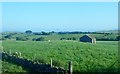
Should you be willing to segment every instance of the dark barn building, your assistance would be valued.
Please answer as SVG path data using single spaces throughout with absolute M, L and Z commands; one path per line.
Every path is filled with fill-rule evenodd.
M 95 45 L 96 42 L 96 38 L 92 36 L 88 35 L 84 35 L 80 38 L 80 42 L 87 42 L 94 43 Z

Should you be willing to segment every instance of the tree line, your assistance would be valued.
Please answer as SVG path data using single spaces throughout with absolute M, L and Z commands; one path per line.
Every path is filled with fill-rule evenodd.
M 41 36 L 37 38 L 33 38 L 31 37 L 30 39 L 30 36 L 39 35 L 51 35 L 66 34 L 94 34 L 96 39 L 96 40 L 101 41 L 119 41 L 120 40 L 120 36 L 114 33 L 104 33 L 90 32 L 53 32 L 55 31 L 47 32 L 42 32 L 44 31 L 40 32 L 33 32 L 30 30 L 25 31 L 23 34 L 23 32 L 21 33 L 14 32 L 10 33 L 2 33 L 2 37 L 1 35 L 0 40 L 13 39 L 15 39 L 21 41 L 25 41 L 29 40 L 36 41 L 45 41 L 46 40 L 44 36 L 42 38 Z M 75 37 L 67 37 L 69 38 L 65 37 L 62 37 L 58 39 L 61 40 L 79 40 Z M 100 34 L 100 36 L 97 36 L 97 34 Z M 16 37 L 13 36 L 16 35 Z

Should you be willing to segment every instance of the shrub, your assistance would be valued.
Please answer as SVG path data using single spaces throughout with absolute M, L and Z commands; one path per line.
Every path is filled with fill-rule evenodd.
M 118 41 L 120 41 L 120 36 L 117 36 L 116 39 Z
M 25 31 L 26 34 L 32 34 L 32 31 L 30 30 Z
M 73 36 L 72 40 L 76 40 L 75 36 L 74 38 Z
M 37 62 L 38 61 L 40 63 L 47 63 L 47 59 L 38 57 L 37 59 L 36 57 L 34 61 Z
M 25 41 L 29 40 L 29 38 L 21 37 L 16 37 L 16 40 Z
M 60 38 L 60 40 L 66 40 L 66 38 Z
M 11 37 L 11 35 L 7 35 L 3 37 L 6 38 L 10 39 Z
M 62 62 L 58 60 L 53 60 L 53 65 L 56 66 L 61 67 L 62 66 Z
M 32 40 L 39 41 L 45 41 L 45 38 L 43 37 L 39 37 L 41 38 L 34 39 Z
M 33 38 L 32 41 L 36 41 L 36 38 Z

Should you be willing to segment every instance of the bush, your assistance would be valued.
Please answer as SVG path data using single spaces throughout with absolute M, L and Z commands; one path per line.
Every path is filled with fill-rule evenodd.
M 26 34 L 32 34 L 32 31 L 30 30 L 25 31 Z
M 36 41 L 36 38 L 33 38 L 32 41 Z
M 36 62 L 43 63 L 44 63 L 44 64 L 48 62 L 47 59 L 39 57 L 36 57 L 34 61 Z
M 60 38 L 60 40 L 76 40 L 76 38 L 74 37 L 70 38 Z
M 56 66 L 61 67 L 62 65 L 62 61 L 57 60 L 53 60 L 53 65 Z
M 74 38 L 73 36 L 72 40 L 76 40 L 75 36 Z
M 32 41 L 45 41 L 45 38 L 44 37 L 41 37 L 37 38 L 33 38 Z
M 1 38 L 3 39 L 0 39 L 1 40 L 6 40 L 6 38 Z
M 41 32 L 43 36 L 44 35 L 51 35 L 49 33 L 45 32 Z
M 16 40 L 25 41 L 29 40 L 29 38 L 21 37 L 16 37 Z
M 42 37 L 38 38 L 37 37 L 36 41 L 44 41 L 44 38 Z
M 60 40 L 66 40 L 66 38 L 60 38 Z
M 0 40 L 6 40 L 6 38 L 2 37 L 0 37 Z
M 11 37 L 11 35 L 7 35 L 3 37 L 6 38 L 10 39 Z
M 116 39 L 118 41 L 120 41 L 120 36 L 117 36 Z

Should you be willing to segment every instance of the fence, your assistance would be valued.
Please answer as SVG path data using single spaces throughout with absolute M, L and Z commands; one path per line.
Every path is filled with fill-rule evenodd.
M 51 58 L 51 63 L 49 64 L 42 64 L 38 62 L 34 62 L 30 60 L 22 58 L 23 57 L 18 57 L 11 55 L 7 54 L 9 53 L 4 52 L 0 54 L 2 54 L 2 60 L 6 60 L 6 61 L 14 63 L 23 67 L 28 71 L 31 72 L 38 73 L 36 72 L 40 73 L 44 73 L 55 74 L 72 74 L 72 64 L 73 63 L 69 62 L 69 66 L 68 69 L 70 70 L 66 70 L 62 68 L 57 67 L 53 67 L 52 64 L 52 60 Z

